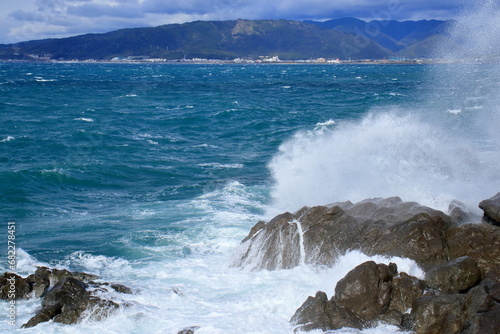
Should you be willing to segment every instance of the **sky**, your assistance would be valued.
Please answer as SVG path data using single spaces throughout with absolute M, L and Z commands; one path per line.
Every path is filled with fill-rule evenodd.
M 123 28 L 145 27 L 204 20 L 265 19 L 314 20 L 322 21 L 335 18 L 354 17 L 368 21 L 389 19 L 398 20 L 443 19 L 453 19 L 460 10 L 460 1 L 454 0 L 0 0 L 0 44 L 5 44 L 37 39 L 66 37 L 89 33 L 101 33 Z

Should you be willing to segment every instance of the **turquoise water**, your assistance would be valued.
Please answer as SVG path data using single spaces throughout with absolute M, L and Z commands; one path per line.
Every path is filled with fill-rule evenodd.
M 475 214 L 478 201 L 492 196 L 500 189 L 497 92 L 498 78 L 489 66 L 435 65 L 277 65 L 186 64 L 0 63 L 0 218 L 6 232 L 7 221 L 17 222 L 18 273 L 31 274 L 37 265 L 50 265 L 100 274 L 106 281 L 119 281 L 141 291 L 131 297 L 113 296 L 133 304 L 101 324 L 86 322 L 72 327 L 48 323 L 23 332 L 75 333 L 84 332 L 119 333 L 174 333 L 186 326 L 201 325 L 199 333 L 225 333 L 237 327 L 240 333 L 286 333 L 291 331 L 287 321 L 306 297 L 319 289 L 331 291 L 335 286 L 324 287 L 333 273 L 303 268 L 287 271 L 252 273 L 230 265 L 239 243 L 258 220 L 271 218 L 274 213 L 297 210 L 302 206 L 379 196 L 399 196 L 444 210 L 452 199 L 462 200 Z M 20 302 L 19 326 L 33 315 L 38 301 Z M 443 85 L 441 72 L 461 77 L 460 85 Z M 345 266 L 366 257 L 361 254 L 349 254 Z M 185 299 L 172 292 L 173 288 L 184 291 Z M 7 237 L 0 239 L 1 249 L 5 249 Z M 402 259 L 400 266 L 416 267 Z M 397 332 L 394 328 L 382 328 L 382 332 Z M 5 254 L 1 265 L 6 268 Z

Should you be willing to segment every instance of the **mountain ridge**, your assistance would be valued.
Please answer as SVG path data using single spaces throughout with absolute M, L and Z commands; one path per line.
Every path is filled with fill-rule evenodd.
M 38 40 L 0 45 L 0 59 L 32 59 L 38 57 L 60 60 L 83 59 L 110 60 L 114 58 L 140 56 L 170 60 L 188 58 L 225 59 L 243 58 L 256 59 L 260 57 L 277 55 L 281 59 L 308 59 L 321 57 L 337 59 L 381 59 L 391 57 L 399 57 L 424 58 L 432 56 L 433 42 L 446 37 L 446 32 L 452 21 L 425 20 L 417 21 L 375 21 L 366 22 L 352 17 L 327 21 L 261 20 L 197 21 L 179 24 L 168 24 L 155 27 L 127 28 L 99 34 L 87 34 L 63 38 Z

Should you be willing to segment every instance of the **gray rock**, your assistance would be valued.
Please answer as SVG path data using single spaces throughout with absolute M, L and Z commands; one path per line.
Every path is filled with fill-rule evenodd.
M 500 192 L 496 194 L 496 195 L 489 199 L 481 201 L 479 205 L 479 207 L 483 210 L 485 219 L 489 222 L 490 222 L 496 225 L 500 225 Z

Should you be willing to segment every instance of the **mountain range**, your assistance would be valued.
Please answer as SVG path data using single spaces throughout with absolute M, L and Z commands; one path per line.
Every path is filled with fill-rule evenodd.
M 447 31 L 453 25 L 453 21 L 426 20 L 416 21 L 403 21 L 383 20 L 366 22 L 355 18 L 343 18 L 326 21 L 258 20 L 198 21 L 181 24 L 171 24 L 154 27 L 123 29 L 100 34 L 88 34 L 65 38 L 37 40 L 0 45 L 0 59 L 29 59 L 84 60 L 88 59 L 103 60 L 125 57 L 145 57 L 165 59 L 169 60 L 190 58 L 221 59 L 232 59 L 236 58 L 255 59 L 265 56 L 278 56 L 281 60 L 312 59 L 321 57 L 336 59 L 379 59 L 395 57 L 400 58 L 430 58 L 435 44 L 449 41 Z

